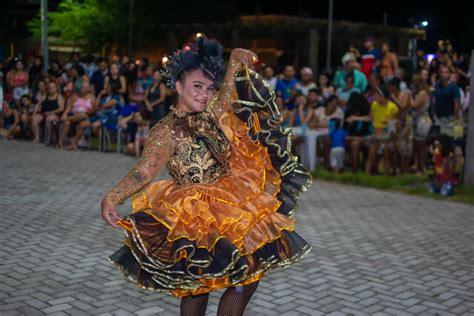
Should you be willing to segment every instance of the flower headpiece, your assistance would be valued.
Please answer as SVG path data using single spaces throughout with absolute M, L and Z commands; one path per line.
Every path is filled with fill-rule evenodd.
M 171 55 L 167 56 L 167 61 L 163 63 L 162 69 L 159 71 L 165 79 L 168 87 L 174 88 L 176 82 L 184 71 L 188 71 L 198 69 L 202 69 L 204 73 L 218 85 L 223 78 L 225 70 L 223 55 L 223 47 L 217 40 L 201 37 L 196 37 L 186 43 L 182 49 L 174 51 Z

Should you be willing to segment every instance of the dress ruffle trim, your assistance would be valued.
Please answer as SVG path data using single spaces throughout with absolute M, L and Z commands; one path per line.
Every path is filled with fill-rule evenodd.
M 136 283 L 137 287 L 164 293 L 177 297 L 206 293 L 210 291 L 231 286 L 239 286 L 254 282 L 262 278 L 266 272 L 277 267 L 287 267 L 301 258 L 312 249 L 296 232 L 281 230 L 278 238 L 263 245 L 252 253 L 244 255 L 237 249 L 233 243 L 225 238 L 219 239 L 212 250 L 198 247 L 195 242 L 184 237 L 171 242 L 166 239 L 167 228 L 150 215 L 143 212 L 136 212 L 131 220 L 132 229 L 125 241 L 125 245 L 108 258 L 122 273 L 126 277 Z M 160 252 L 153 252 L 159 248 Z M 153 235 L 149 232 L 153 229 Z

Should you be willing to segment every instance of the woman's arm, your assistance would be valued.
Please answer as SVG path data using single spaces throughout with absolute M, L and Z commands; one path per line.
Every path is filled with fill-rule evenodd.
M 142 155 L 139 160 L 123 179 L 111 190 L 104 196 L 104 200 L 110 201 L 113 205 L 122 204 L 127 198 L 146 187 L 154 178 L 161 168 L 171 156 L 173 152 L 173 139 L 171 130 L 164 124 L 158 123 L 149 132 Z
M 209 104 L 208 107 L 218 118 L 224 113 L 231 109 L 232 109 L 232 93 L 235 88 L 234 77 L 234 73 L 240 70 L 244 67 L 252 64 L 253 60 L 256 60 L 257 56 L 256 54 L 248 50 L 240 48 L 237 48 L 232 51 L 221 88 L 218 92 L 212 99 Z
M 63 112 L 64 112 L 64 98 L 60 95 L 58 95 L 58 107 L 59 105 L 58 109 L 55 110 L 50 113 L 54 114 L 57 114 Z M 67 113 L 66 114 L 67 116 Z
M 127 91 L 127 87 L 126 78 L 123 76 L 119 76 L 119 78 L 121 86 L 118 92 L 122 94 L 125 94 Z

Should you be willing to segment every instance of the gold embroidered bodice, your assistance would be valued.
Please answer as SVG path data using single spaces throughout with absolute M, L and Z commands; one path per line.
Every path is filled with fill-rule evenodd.
M 231 94 L 235 92 L 235 86 L 233 80 L 233 69 L 228 69 L 224 82 L 220 90 L 214 96 L 204 111 L 195 113 L 180 111 L 173 106 L 170 112 L 149 131 L 141 158 L 122 180 L 104 196 L 116 205 L 122 204 L 127 198 L 143 189 L 152 182 L 155 176 L 164 165 L 167 169 L 170 175 L 178 185 L 184 185 L 196 183 L 213 183 L 223 176 L 229 175 L 231 171 L 228 161 L 231 147 L 229 142 L 219 125 L 219 117 L 231 108 Z

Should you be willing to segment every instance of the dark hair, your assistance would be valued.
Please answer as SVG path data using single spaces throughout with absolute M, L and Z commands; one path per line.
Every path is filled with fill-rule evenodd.
M 395 77 L 394 77 L 389 80 L 388 85 L 390 85 L 394 86 L 398 88 L 400 87 L 401 80 L 399 78 Z
M 27 94 L 25 94 L 21 96 L 20 100 L 23 100 L 25 98 L 31 101 L 31 97 Z
M 344 80 L 351 79 L 354 83 L 355 79 L 354 74 L 352 70 L 351 72 L 350 72 L 346 74 L 344 79 L 346 79 Z
M 313 92 L 319 95 L 321 91 L 322 90 L 315 88 L 313 88 L 309 90 L 308 93 L 308 94 L 312 92 Z
M 213 80 L 217 86 L 224 77 L 225 68 L 223 56 L 223 46 L 216 40 L 203 37 L 198 38 L 193 38 L 184 45 L 183 49 L 177 51 L 169 57 L 168 62 L 164 64 L 161 73 L 166 80 L 166 84 L 171 88 L 174 88 L 177 80 L 183 81 L 186 74 L 187 73 L 194 70 L 201 69 L 206 76 Z
M 326 104 L 326 106 L 335 100 L 338 100 L 339 98 L 338 96 L 333 94 L 334 95 L 331 95 L 327 98 L 325 106 Z
M 79 77 L 82 77 L 85 73 L 84 68 L 80 65 L 76 63 L 71 66 L 71 69 L 75 69 L 77 72 Z
M 381 85 L 377 87 L 376 90 L 378 94 L 387 98 L 391 97 L 390 96 L 390 93 L 385 85 Z

